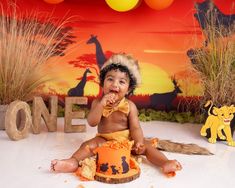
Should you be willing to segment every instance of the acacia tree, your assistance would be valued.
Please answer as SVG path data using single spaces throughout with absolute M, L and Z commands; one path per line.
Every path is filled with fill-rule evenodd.
M 74 66 L 72 67 L 83 69 L 89 68 L 90 69 L 95 71 L 96 76 L 89 76 L 87 77 L 87 81 L 90 81 L 95 83 L 99 85 L 98 77 L 99 75 L 99 70 L 100 72 L 98 65 L 97 66 L 96 55 L 94 54 L 84 54 L 82 55 L 77 57 L 76 60 L 67 62 L 70 64 Z M 106 50 L 105 55 L 108 59 L 110 57 L 115 53 L 111 51 L 107 51 Z M 81 80 L 81 78 L 77 78 L 77 80 Z M 99 87 L 99 92 L 100 94 L 101 90 Z

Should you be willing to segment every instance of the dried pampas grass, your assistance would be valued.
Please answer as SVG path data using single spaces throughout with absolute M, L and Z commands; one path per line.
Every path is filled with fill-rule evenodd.
M 212 9 L 207 12 L 203 18 L 205 22 L 204 35 L 206 42 L 204 46 L 197 50 L 193 57 L 194 61 L 193 66 L 194 71 L 198 74 L 201 79 L 201 84 L 202 82 L 204 92 L 203 95 L 203 100 L 201 100 L 201 108 L 208 100 L 212 100 L 216 106 L 229 105 L 235 103 L 235 53 L 235 39 L 233 34 L 231 34 L 235 32 L 234 28 L 235 26 L 234 24 L 227 28 L 220 22 L 218 12 Z
M 37 12 L 33 12 L 26 14 L 20 14 L 16 10 L 16 5 L 14 5 L 7 10 L 1 7 L 0 14 L 0 76 L 0 104 L 7 104 L 17 99 L 26 101 L 30 98 L 33 91 L 39 86 L 47 81 L 45 70 L 43 70 L 45 64 L 50 57 L 55 56 L 56 49 L 65 36 L 63 36 L 61 31 L 66 23 L 66 21 L 56 21 L 51 17 L 46 18 L 46 22 L 42 22 Z

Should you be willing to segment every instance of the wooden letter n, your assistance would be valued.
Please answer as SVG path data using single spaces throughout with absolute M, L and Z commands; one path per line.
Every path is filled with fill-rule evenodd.
M 58 101 L 58 97 L 56 96 L 50 96 L 49 102 L 49 106 L 50 114 L 49 112 L 42 98 L 43 97 L 34 97 L 33 102 L 33 110 L 32 108 L 33 119 L 32 130 L 34 134 L 38 134 L 40 133 L 41 121 L 41 117 L 43 118 L 47 128 L 49 132 L 53 132 L 57 130 L 57 119 Z

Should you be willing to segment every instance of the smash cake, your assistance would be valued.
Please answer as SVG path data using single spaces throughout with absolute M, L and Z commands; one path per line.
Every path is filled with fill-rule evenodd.
M 79 176 L 84 178 L 88 180 L 96 180 L 102 182 L 115 184 L 129 182 L 139 177 L 140 173 L 140 169 L 135 159 L 131 157 L 131 149 L 134 142 L 126 140 L 121 142 L 115 141 L 107 141 L 101 146 L 95 149 L 94 152 L 96 155 L 96 159 L 92 158 L 83 160 L 81 163 L 81 167 L 78 170 L 76 174 Z

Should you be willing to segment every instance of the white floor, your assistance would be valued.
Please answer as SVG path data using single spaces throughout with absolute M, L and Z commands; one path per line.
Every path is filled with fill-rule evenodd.
M 183 166 L 183 170 L 177 173 L 174 178 L 168 178 L 159 171 L 160 170 L 144 160 L 141 166 L 141 176 L 137 179 L 129 183 L 112 185 L 101 183 L 96 181 L 82 182 L 73 174 L 57 174 L 49 171 L 50 165 L 50 161 L 55 158 L 65 158 L 70 156 L 79 146 L 82 142 L 94 136 L 96 132 L 95 128 L 87 127 L 87 132 L 83 133 L 63 133 L 63 119 L 58 119 L 58 132 L 48 133 L 44 127 L 40 134 L 36 135 L 30 134 L 28 138 L 18 141 L 10 141 L 4 130 L 0 132 L 0 187 L 3 188 L 67 188 L 81 188 L 82 186 L 86 188 L 101 188 L 111 187 L 124 188 L 128 187 L 143 188 L 205 188 L 207 187 L 220 188 L 224 187 L 229 188 L 235 188 L 235 148 L 228 146 L 223 142 L 219 142 L 215 144 L 209 144 L 206 139 L 202 138 L 198 133 L 202 125 L 182 124 L 178 124 L 166 122 L 153 122 L 141 123 L 145 136 L 150 137 L 157 137 L 163 139 L 169 139 L 173 141 L 188 143 L 195 143 L 207 148 L 216 155 L 209 156 L 192 156 L 165 152 L 166 156 L 171 159 L 176 159 L 180 161 Z M 81 124 L 84 120 L 79 121 Z

